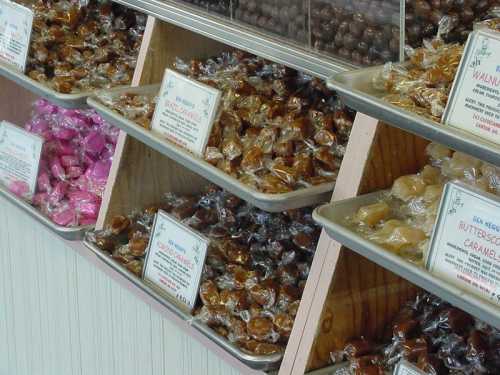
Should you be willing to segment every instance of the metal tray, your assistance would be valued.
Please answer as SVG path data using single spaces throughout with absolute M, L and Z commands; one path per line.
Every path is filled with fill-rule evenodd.
M 48 100 L 53 103 L 65 108 L 71 109 L 88 108 L 86 98 L 94 92 L 84 92 L 72 94 L 65 94 L 57 92 L 43 84 L 32 79 L 23 73 L 11 67 L 7 64 L 0 62 L 0 75 L 18 84 L 24 88 L 37 95 Z
M 361 206 L 376 203 L 387 191 L 377 192 L 320 206 L 313 211 L 313 219 L 322 226 L 331 237 L 354 251 L 415 284 L 420 287 L 436 295 L 463 310 L 495 327 L 500 329 L 500 307 L 492 304 L 434 276 L 423 268 L 419 267 L 388 251 L 382 247 L 364 238 L 344 224 L 345 217 L 354 214 Z
M 327 80 L 328 87 L 337 91 L 343 102 L 356 110 L 394 126 L 431 140 L 445 145 L 453 149 L 464 152 L 493 164 L 500 166 L 500 146 L 490 141 L 481 138 L 475 135 L 454 127 L 445 125 L 420 116 L 393 105 L 381 99 L 384 93 L 375 89 L 372 84 L 372 79 L 382 71 L 383 65 L 336 74 Z
M 154 133 L 127 119 L 101 102 L 95 94 L 86 100 L 90 107 L 94 108 L 104 119 L 161 153 L 165 155 L 187 168 L 261 209 L 270 212 L 281 212 L 285 210 L 309 206 L 329 201 L 335 184 L 329 183 L 282 194 L 265 194 L 252 189 L 200 158 L 164 139 Z M 153 96 L 159 92 L 159 85 L 151 85 L 133 88 L 116 88 L 100 92 L 112 97 L 127 92 Z
M 2 186 L 0 186 L 0 195 L 24 211 L 36 220 L 64 239 L 72 241 L 81 240 L 87 231 L 93 228 L 93 225 L 88 226 L 66 227 L 60 226 L 56 224 L 35 207 L 18 197 Z
M 188 313 L 177 305 L 174 301 L 170 301 L 167 297 L 158 292 L 141 278 L 134 275 L 87 239 L 86 238 L 83 242 L 86 247 L 105 263 L 126 278 L 137 287 L 149 295 L 170 311 L 189 324 L 227 352 L 248 366 L 256 370 L 267 371 L 279 368 L 283 355 L 282 353 L 266 356 L 257 356 L 244 352 L 225 338 L 219 335 L 208 326 L 194 319 L 192 315 Z

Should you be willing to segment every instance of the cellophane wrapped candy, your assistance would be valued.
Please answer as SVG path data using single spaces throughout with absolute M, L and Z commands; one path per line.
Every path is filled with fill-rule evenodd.
M 34 16 L 32 33 L 26 74 L 33 79 L 43 83 L 60 93 L 75 93 L 101 88 L 130 84 L 133 75 L 146 21 L 145 15 L 106 0 L 73 1 L 67 0 L 36 0 L 32 5 Z
M 374 204 L 362 207 L 353 215 L 346 218 L 346 225 L 353 227 L 359 234 L 389 250 L 417 264 L 421 265 L 428 249 L 429 241 L 437 216 L 440 200 L 445 183 L 454 180 L 459 180 L 469 185 L 493 194 L 500 195 L 500 168 L 460 152 L 454 152 L 446 147 L 432 142 L 427 148 L 427 152 L 430 162 L 417 174 L 401 176 L 394 181 L 392 188 L 380 201 Z
M 200 299 L 194 312 L 195 317 L 212 328 L 245 351 L 259 355 L 266 355 L 283 352 L 291 331 L 314 254 L 320 231 L 312 220 L 311 209 L 292 210 L 277 214 L 262 211 L 232 195 L 210 185 L 203 194 L 192 196 L 179 196 L 169 193 L 161 203 L 128 216 L 115 216 L 107 229 L 87 234 L 90 240 L 137 276 L 141 275 L 154 216 L 158 209 L 163 209 L 179 221 L 204 234 L 210 242 L 199 291 Z
M 174 67 L 182 73 L 201 82 L 221 90 L 222 96 L 219 114 L 213 126 L 204 157 L 207 162 L 256 190 L 271 194 L 286 193 L 306 187 L 335 182 L 352 126 L 353 114 L 337 100 L 334 93 L 326 88 L 324 82 L 288 68 L 242 52 L 226 53 L 204 62 L 193 60 L 188 64 L 178 59 Z M 100 95 L 101 101 L 126 117 L 149 129 L 155 106 L 155 98 L 127 92 L 117 98 L 104 94 Z
M 25 125 L 25 129 L 42 137 L 44 141 L 38 175 L 36 193 L 33 197 L 32 203 L 58 225 L 68 227 L 95 224 L 98 215 L 102 196 L 110 169 L 118 135 L 118 130 L 105 121 L 92 110 L 83 110 L 65 109 L 52 104 L 45 100 L 39 100 L 35 102 L 33 116 Z M 14 192 L 19 192 L 11 187 Z
M 397 363 L 404 359 L 414 364 L 426 374 L 437 375 L 497 375 L 500 370 L 500 331 L 496 329 L 428 293 L 421 293 L 415 300 L 408 303 L 397 315 L 388 329 L 392 336 L 392 341 L 377 343 L 363 337 L 351 340 L 347 343 L 342 351 L 331 353 L 332 362 L 349 361 L 349 373 L 357 375 L 382 375 L 392 372 Z

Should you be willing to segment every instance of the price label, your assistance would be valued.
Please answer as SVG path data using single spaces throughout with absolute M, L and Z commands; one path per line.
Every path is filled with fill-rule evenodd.
M 465 290 L 469 291 L 500 306 L 500 202 L 499 198 L 491 194 L 483 192 L 459 182 L 451 182 L 446 185 L 440 205 L 437 222 L 431 239 L 429 251 L 426 261 L 426 267 L 432 274 Z
M 490 141 L 500 144 L 500 34 L 492 31 L 478 30 L 471 34 L 465 48 L 463 56 L 451 91 L 449 100 L 443 118 L 445 124 L 465 130 Z
M 186 77 L 174 71 L 167 69 L 164 76 L 152 122 L 152 130 L 160 134 L 169 140 L 201 157 L 204 153 L 218 109 L 221 96 L 220 91 Z
M 160 210 L 156 216 L 153 228 L 143 274 L 144 279 L 192 310 L 196 301 L 201 277 L 209 242 L 209 240 L 197 233 L 187 226 L 180 223 L 166 213 Z
M 0 123 L 0 182 L 8 188 L 12 189 L 14 182 L 19 187 L 15 190 L 25 198 L 29 200 L 31 199 L 35 191 L 41 153 L 44 140 L 38 136 L 7 122 L 4 121 Z
M 397 365 L 394 370 L 393 375 L 425 375 L 427 374 L 409 362 L 404 360 L 401 360 Z
M 32 10 L 19 4 L 6 0 L 0 0 L 0 58 L 20 71 L 24 72 L 28 54 L 32 28 L 33 19 L 34 15 Z

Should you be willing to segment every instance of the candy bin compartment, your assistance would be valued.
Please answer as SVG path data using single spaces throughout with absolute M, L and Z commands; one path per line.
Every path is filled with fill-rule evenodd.
M 325 255 L 324 264 L 328 264 L 322 275 L 321 285 L 311 305 L 319 307 L 309 314 L 297 358 L 305 358 L 294 366 L 294 370 L 302 371 L 319 369 L 332 364 L 332 353 L 343 350 L 347 342 L 353 338 L 362 336 L 369 340 L 383 339 L 387 334 L 387 327 L 406 302 L 412 300 L 420 290 L 417 286 L 345 247 L 332 239 L 324 232 L 316 253 L 320 254 L 323 248 L 328 249 Z M 363 127 L 364 136 L 370 139 L 370 151 L 360 157 L 356 157 L 355 143 L 350 143 L 345 154 L 352 156 L 345 160 L 338 175 L 342 184 L 337 184 L 333 196 L 334 201 L 390 187 L 397 177 L 415 172 L 421 169 L 427 162 L 425 152 L 428 141 L 398 129 L 383 124 L 374 119 L 358 113 L 354 125 L 353 131 L 357 131 L 358 125 Z M 358 144 L 357 148 L 363 148 L 364 144 Z
M 301 45 L 305 46 L 308 41 L 308 0 L 238 0 L 233 4 L 234 10 L 233 17 L 235 21 L 252 26 L 261 31 L 282 37 Z
M 311 0 L 311 42 L 314 49 L 353 63 L 357 65 L 378 65 L 388 61 L 398 61 L 400 57 L 400 0 L 373 0 L 361 1 L 339 0 Z
M 474 22 L 481 20 L 488 16 L 494 7 L 500 4 L 497 0 L 491 0 L 469 1 L 464 2 L 458 1 L 439 1 L 419 0 L 417 1 L 406 1 L 405 16 L 405 22 L 406 42 L 413 47 L 420 47 L 424 39 L 431 38 L 436 35 L 440 22 L 444 16 L 449 17 L 450 24 L 442 35 L 444 40 L 449 43 L 457 42 L 464 43 L 467 39 L 468 34 L 473 30 Z

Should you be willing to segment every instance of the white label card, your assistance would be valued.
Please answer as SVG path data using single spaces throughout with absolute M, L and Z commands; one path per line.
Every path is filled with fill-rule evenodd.
M 218 109 L 221 96 L 220 91 L 191 79 L 171 70 L 167 69 L 164 76 L 152 122 L 152 130 L 162 135 L 172 142 L 188 150 L 201 157 L 204 153 Z
M 30 200 L 35 192 L 36 185 L 41 153 L 44 140 L 40 137 L 14 125 L 4 121 L 0 123 L 0 182 L 8 188 L 10 188 L 12 183 L 15 182 L 25 185 L 23 197 Z
M 480 191 L 458 182 L 451 182 L 446 185 L 440 205 L 437 222 L 432 236 L 426 263 L 427 269 L 433 274 L 441 279 L 457 286 L 462 289 L 484 298 L 500 306 L 500 202 L 497 196 Z
M 394 370 L 393 375 L 425 375 L 427 374 L 412 364 L 404 360 L 403 360 L 398 363 Z
M 142 277 L 185 305 L 191 310 L 195 307 L 201 277 L 209 244 L 209 240 L 197 233 L 187 226 L 179 222 L 160 209 L 155 219 L 144 269 Z
M 470 35 L 450 94 L 450 98 L 443 117 L 444 124 L 465 130 L 490 141 L 500 144 L 500 33 L 480 30 L 474 32 Z
M 25 71 L 26 64 L 29 48 L 32 29 L 33 17 L 34 15 L 32 10 L 19 4 L 5 0 L 0 0 L 0 58 L 17 69 L 23 72 Z

